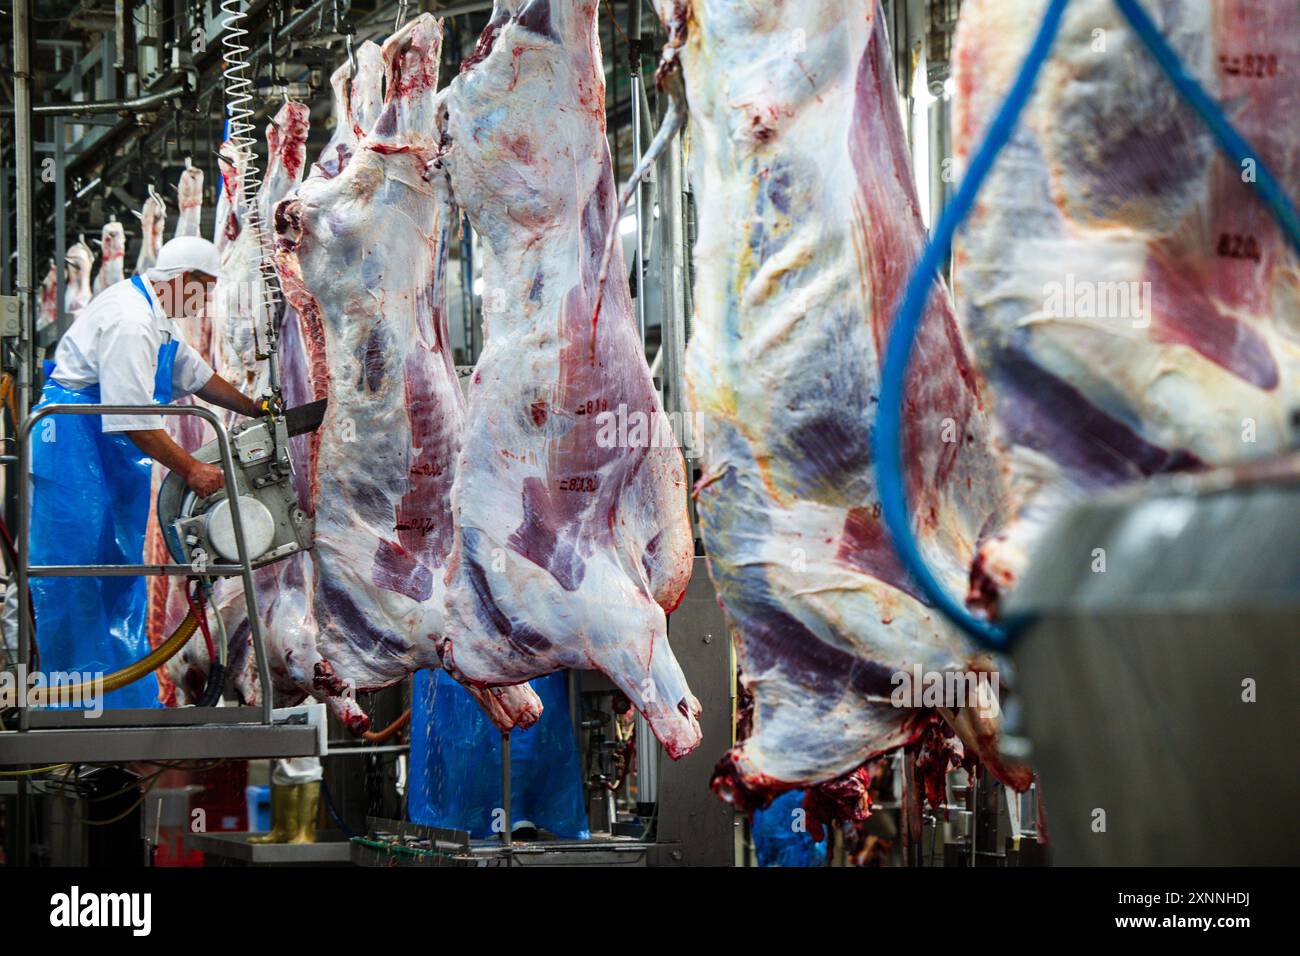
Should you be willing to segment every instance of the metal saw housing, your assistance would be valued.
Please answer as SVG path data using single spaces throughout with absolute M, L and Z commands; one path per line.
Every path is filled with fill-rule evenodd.
M 315 521 L 300 507 L 292 482 L 293 468 L 289 455 L 289 431 L 284 416 L 266 417 L 242 422 L 228 432 L 245 530 L 245 543 L 250 547 L 249 560 L 256 569 L 312 547 Z M 226 486 L 209 497 L 198 497 L 179 474 L 170 471 L 162 481 L 157 500 L 157 518 L 172 559 L 179 564 L 237 563 L 224 530 L 213 524 L 229 494 Z M 193 456 L 197 461 L 221 466 L 220 444 L 215 440 L 202 446 Z M 263 522 L 259 537 L 267 538 L 264 522 L 269 513 L 270 522 L 269 544 L 260 548 L 261 542 L 249 542 L 250 519 Z

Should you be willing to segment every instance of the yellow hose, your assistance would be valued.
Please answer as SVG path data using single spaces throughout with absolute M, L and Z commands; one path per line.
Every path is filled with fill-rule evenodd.
M 30 696 L 30 705 L 38 707 L 70 703 L 87 699 L 88 695 L 109 693 L 143 678 L 164 664 L 185 646 L 198 628 L 198 620 L 191 611 L 167 640 L 145 657 L 118 671 L 103 677 L 102 682 L 95 680 L 87 681 L 77 684 L 32 690 Z

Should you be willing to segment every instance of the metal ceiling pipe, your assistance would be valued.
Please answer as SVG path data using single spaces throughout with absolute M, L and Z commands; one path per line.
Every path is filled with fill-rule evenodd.
M 31 109 L 31 113 L 36 116 L 79 116 L 109 113 L 129 113 L 159 105 L 166 101 L 186 94 L 189 90 L 184 86 L 174 86 L 165 90 L 129 99 L 101 101 L 76 102 L 38 105 Z M 12 108 L 1 108 L 0 114 L 14 113 L 17 107 Z
M 34 357 L 35 307 L 33 188 L 34 176 L 33 157 L 30 40 L 30 0 L 14 0 L 12 6 L 13 28 L 13 57 L 16 175 L 17 250 L 18 262 L 16 285 L 22 308 L 20 328 L 18 380 L 15 429 L 20 430 L 30 411 Z M 26 777 L 20 777 L 18 786 L 16 855 L 20 865 L 28 864 L 30 812 Z M 36 638 L 30 631 L 30 620 L 20 619 L 18 661 L 24 673 L 29 659 L 29 643 Z M 22 569 L 24 561 L 20 560 L 17 569 L 20 611 L 28 611 L 26 576 Z M 22 707 L 19 712 L 19 727 L 24 731 L 28 728 L 30 708 Z M 14 468 L 12 474 L 21 492 L 26 487 L 27 475 Z M 20 539 L 19 545 L 25 548 L 28 544 Z
M 29 411 L 32 385 L 35 300 L 33 185 L 34 181 L 30 44 L 30 0 L 15 0 L 13 7 L 14 108 L 15 124 L 17 242 L 18 264 L 16 286 L 23 310 L 20 338 L 20 367 L 18 371 L 17 426 L 25 419 Z

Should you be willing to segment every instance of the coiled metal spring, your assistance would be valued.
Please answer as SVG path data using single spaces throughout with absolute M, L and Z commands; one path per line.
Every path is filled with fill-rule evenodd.
M 241 0 L 221 0 L 223 40 L 225 66 L 223 76 L 229 125 L 227 139 L 235 150 L 236 169 L 241 187 L 238 200 L 242 229 L 249 231 L 248 252 L 249 260 L 242 265 L 254 267 L 260 279 L 259 288 L 250 296 L 254 317 L 258 359 L 270 359 L 275 349 L 275 324 L 281 301 L 279 278 L 273 259 L 273 250 L 268 232 L 263 223 L 258 201 L 262 180 L 255 151 L 256 134 L 252 104 L 254 84 L 250 74 L 248 31 L 241 25 L 247 13 L 241 8 Z M 265 350 L 256 324 L 258 315 L 265 317 Z M 277 369 L 272 368 L 272 385 L 278 387 Z M 253 270 L 240 269 L 241 275 Z

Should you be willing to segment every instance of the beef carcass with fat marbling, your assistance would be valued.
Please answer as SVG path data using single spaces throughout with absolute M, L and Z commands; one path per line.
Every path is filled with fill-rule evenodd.
M 699 743 L 698 707 L 667 641 L 665 612 L 677 606 L 688 582 L 693 554 L 683 458 L 670 436 L 663 442 L 663 408 L 653 386 L 617 253 L 599 310 L 594 294 L 606 235 L 616 227 L 614 183 L 605 132 L 605 87 L 596 27 L 597 0 L 535 0 L 498 5 L 475 51 L 442 99 L 443 148 L 438 163 L 490 255 L 484 268 L 486 345 L 471 379 L 468 422 L 452 495 L 457 538 L 448 576 L 448 616 L 443 662 L 460 678 L 476 685 L 506 685 L 564 668 L 600 669 L 638 706 L 673 758 L 689 752 Z M 607 424 L 640 421 L 645 440 L 621 440 Z
M 51 258 L 49 270 L 41 283 L 38 316 L 36 328 L 37 331 L 54 324 L 57 319 L 58 287 L 58 275 L 55 261 Z
M 179 181 L 177 189 L 178 197 L 178 215 L 174 237 L 195 236 L 200 235 L 204 180 L 204 174 L 202 169 L 193 165 L 187 156 L 186 164 Z
M 65 253 L 65 281 L 64 314 L 69 321 L 89 302 L 93 295 L 91 284 L 92 272 L 94 265 L 94 254 L 82 235 Z
M 356 70 L 353 76 L 351 64 L 346 62 L 337 69 L 331 78 L 334 101 L 335 129 L 313 166 L 313 173 L 331 179 L 345 168 L 360 141 L 372 127 L 382 107 L 383 64 L 380 46 L 367 40 L 355 50 Z
M 235 241 L 242 230 L 243 197 L 243 179 L 237 161 L 237 152 L 233 143 L 226 139 L 218 149 L 218 167 L 221 177 L 221 187 L 217 193 L 213 241 L 219 251 L 224 269 L 233 251 Z
M 96 293 L 124 279 L 124 263 L 126 240 L 123 225 L 113 216 L 102 228 L 99 242 L 101 249 L 101 260 L 100 267 L 94 278 L 92 292 Z
M 779 791 L 835 781 L 889 750 L 916 742 L 937 719 L 935 709 L 893 706 L 894 676 L 919 666 L 928 674 L 991 668 L 924 599 L 899 565 L 883 524 L 870 449 L 886 337 L 905 282 L 925 240 L 880 7 L 864 0 L 809 0 L 796 4 L 742 4 L 726 0 L 656 1 L 670 34 L 664 69 L 683 68 L 691 119 L 691 180 L 699 208 L 699 235 L 694 251 L 696 316 L 686 364 L 691 403 L 703 433 L 703 474 L 697 486 L 699 516 L 711 573 L 738 649 L 744 684 L 755 700 L 751 733 L 721 761 L 712 783 L 721 796 L 743 806 L 762 805 Z M 950 591 L 962 595 L 982 527 L 999 511 L 1001 488 L 981 392 L 956 326 L 946 290 L 936 288 L 907 382 L 904 439 L 913 522 L 924 554 Z M 988 719 L 946 708 L 944 715 L 998 772 L 1023 787 L 1028 775 L 999 765 Z
M 271 221 L 275 206 L 302 180 L 310 112 L 304 104 L 286 101 L 266 130 L 268 153 L 265 175 L 251 206 L 245 210 L 214 294 L 213 354 L 216 373 L 251 395 L 267 363 L 257 355 L 265 349 L 267 323 L 275 318 L 267 314 L 267 303 L 274 301 L 274 291 L 267 288 L 260 265 L 263 248 L 269 252 L 273 243 Z M 232 424 L 237 418 L 231 414 L 228 419 Z
M 465 413 L 451 354 L 444 308 L 446 241 L 452 219 L 441 174 L 431 175 L 427 167 L 435 152 L 435 101 L 442 23 L 426 13 L 389 39 L 383 47 L 388 89 L 383 111 L 338 176 L 311 178 L 274 212 L 279 265 L 286 297 L 299 316 L 313 398 L 329 399 L 325 419 L 307 445 L 308 511 L 315 516 L 315 546 L 308 559 L 286 568 L 281 602 L 268 609 L 277 680 L 324 700 L 354 731 L 369 725 L 354 694 L 390 685 L 417 669 L 440 666 L 435 644 L 443 629 L 443 571 L 453 536 L 448 499 Z M 480 700 L 502 726 L 529 725 L 540 715 L 540 703 L 529 687 L 477 692 Z
M 335 106 L 335 132 L 308 173 L 305 182 L 336 175 L 355 152 L 356 143 L 373 122 L 382 103 L 383 65 L 379 46 L 368 41 L 356 50 L 357 70 L 349 83 L 347 63 L 334 74 Z M 290 606 L 302 608 L 304 579 L 311 574 L 310 555 L 296 555 L 255 572 L 257 599 L 273 673 L 278 678 L 289 671 L 288 660 L 294 652 L 293 638 L 301 636 L 301 628 L 290 626 L 286 632 L 277 631 L 277 622 L 292 620 Z M 256 705 L 261 698 L 241 587 L 234 579 L 222 581 L 216 603 L 231 636 L 227 688 L 243 704 Z M 313 400 L 298 315 L 288 300 L 280 327 L 279 358 L 283 402 L 291 408 Z M 198 698 L 208 678 L 210 662 L 204 642 L 192 641 L 169 664 L 184 701 Z M 222 161 L 223 191 L 218 210 L 218 244 L 228 260 L 241 224 L 235 213 L 240 180 L 237 171 L 230 161 Z M 301 505 L 308 507 L 307 468 L 309 435 L 291 438 L 291 454 L 295 464 L 294 483 Z M 274 697 L 278 706 L 300 702 L 305 692 L 287 679 L 279 679 Z M 233 159 L 228 144 L 222 152 Z M 358 107 L 348 112 L 353 101 Z
M 134 269 L 134 274 L 143 276 L 155 263 L 162 245 L 166 216 L 166 206 L 163 197 L 156 192 L 151 185 L 149 189 L 149 194 L 142 209 L 134 212 L 141 225 L 142 241 Z
M 1040 532 L 1069 504 L 1117 484 L 1166 472 L 1237 463 L 1275 455 L 1295 446 L 1300 392 L 1300 262 L 1237 167 L 1220 156 L 1209 132 L 1178 95 L 1110 0 L 1075 0 L 1014 137 L 999 157 L 955 246 L 954 272 L 960 316 L 989 386 L 1010 465 L 1014 516 L 980 552 L 974 595 L 991 607 L 1015 583 Z M 1148 3 L 1152 17 L 1193 76 L 1219 102 L 1294 200 L 1300 196 L 1300 6 L 1262 0 Z M 954 62 L 956 81 L 954 139 L 959 165 L 967 161 L 1009 88 L 1046 8 L 1043 0 L 971 0 L 962 7 Z

